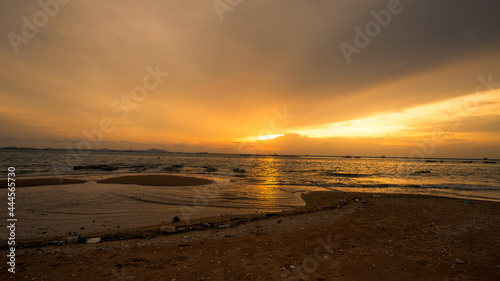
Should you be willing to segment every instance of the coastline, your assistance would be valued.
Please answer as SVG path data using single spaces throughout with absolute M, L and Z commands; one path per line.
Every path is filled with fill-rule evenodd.
M 474 278 L 484 280 L 494 280 L 500 273 L 496 250 L 500 241 L 497 234 L 500 230 L 499 214 L 500 203 L 484 201 L 468 204 L 459 199 L 416 195 L 399 195 L 333 192 L 309 192 L 303 195 L 306 205 L 291 212 L 253 215 L 248 217 L 240 216 L 239 220 L 229 217 L 223 219 L 207 218 L 213 225 L 230 224 L 227 228 L 213 227 L 198 231 L 183 231 L 179 233 L 158 233 L 147 239 L 139 233 L 134 239 L 97 243 L 20 249 L 19 254 L 24 256 L 23 264 L 19 264 L 19 272 L 16 277 L 38 278 L 50 276 L 57 280 L 76 275 L 78 280 L 108 280 L 118 273 L 126 276 L 152 280 L 165 277 L 178 280 L 232 280 L 241 277 L 251 280 L 366 280 L 380 279 L 389 280 L 447 280 Z M 321 255 L 314 255 L 317 248 Z M 344 204 L 338 200 L 348 200 Z
M 108 175 L 85 175 L 57 177 L 41 177 L 19 178 L 15 178 L 15 187 L 51 186 L 56 185 L 77 184 L 90 182 L 94 181 L 100 183 L 132 184 L 150 186 L 191 186 L 209 184 L 214 182 L 212 180 L 190 176 L 190 177 L 174 175 L 158 174 L 149 174 L 145 175 L 135 174 L 112 174 Z M 0 188 L 7 188 L 7 179 L 0 179 Z
M 113 217 L 114 221 L 104 214 L 101 217 L 83 213 L 78 217 L 74 205 L 69 199 L 65 212 L 54 212 L 54 221 L 62 221 L 57 225 L 43 226 L 43 221 L 37 231 L 29 230 L 32 235 L 28 237 L 21 235 L 18 239 L 23 246 L 33 247 L 44 246 L 52 240 L 64 240 L 68 237 L 77 236 L 88 238 L 95 236 L 102 237 L 104 241 L 133 239 L 137 237 L 144 238 L 150 238 L 160 235 L 159 230 L 160 226 L 175 226 L 183 232 L 206 230 L 199 225 L 204 222 L 211 223 L 213 227 L 230 223 L 234 225 L 265 219 L 269 216 L 291 216 L 325 209 L 342 208 L 344 204 L 340 202 L 348 197 L 350 202 L 355 199 L 360 200 L 379 197 L 388 198 L 435 198 L 483 200 L 479 197 L 455 196 L 448 196 L 378 192 L 359 192 L 360 190 L 353 187 L 353 191 L 340 190 L 328 191 L 316 191 L 300 192 L 300 197 L 303 205 L 288 210 L 272 211 L 253 210 L 241 208 L 230 208 L 203 206 L 191 206 L 185 202 L 186 206 L 198 212 L 194 215 L 187 211 L 187 222 L 183 213 L 178 211 L 183 208 L 181 203 L 172 205 L 175 210 L 169 215 L 146 221 L 140 217 L 140 222 L 130 224 L 130 220 L 125 216 Z M 182 187 L 192 187 L 205 186 L 203 190 L 213 188 L 218 188 L 221 184 L 209 178 L 183 175 L 161 174 L 115 174 L 104 175 L 76 175 L 57 178 L 52 177 L 20 178 L 16 180 L 17 187 L 23 187 L 44 188 L 39 190 L 39 194 L 45 193 L 47 188 L 52 188 L 57 194 L 62 193 L 60 201 L 66 199 L 63 192 L 68 188 L 78 189 L 86 197 L 88 189 L 102 189 L 107 188 L 101 195 L 113 190 L 108 188 L 122 189 L 129 188 L 147 191 L 151 188 L 163 188 L 168 192 L 173 188 L 181 188 L 182 193 L 187 190 Z M 124 207 L 129 207 L 125 201 L 114 205 L 115 210 Z M 180 217 L 181 222 L 176 224 L 169 223 L 175 215 Z M 69 219 L 73 225 L 70 230 L 62 231 L 61 226 L 66 227 Z M 26 220 L 36 222 L 38 226 L 38 215 L 34 214 Z M 156 216 L 161 209 L 156 209 L 149 214 Z M 207 198 L 194 198 L 195 201 L 210 200 Z M 140 199 L 146 204 L 158 202 Z M 127 191 L 123 192 L 137 201 L 137 199 Z M 483 202 L 496 201 L 487 198 Z M 49 229 L 56 232 L 46 233 Z M 77 196 L 78 200 L 85 197 Z M 46 212 L 41 215 L 47 217 Z M 0 243 L 0 247 L 6 246 Z

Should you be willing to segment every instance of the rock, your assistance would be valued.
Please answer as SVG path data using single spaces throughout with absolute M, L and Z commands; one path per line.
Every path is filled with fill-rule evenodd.
M 217 172 L 218 170 L 217 168 L 213 167 L 204 167 L 206 172 Z
M 89 165 L 85 166 L 75 166 L 74 165 L 73 170 L 81 170 L 85 169 L 87 170 L 92 169 L 97 170 L 95 169 L 100 169 L 106 171 L 112 171 L 117 169 L 119 168 L 109 165 Z
M 185 166 L 183 165 L 173 165 L 169 166 L 162 168 L 166 171 L 174 171 L 178 172 Z
M 454 262 L 454 263 L 459 264 L 464 264 L 465 262 L 457 258 Z
M 244 169 L 236 168 L 232 170 L 234 171 L 232 172 L 241 173 L 245 173 L 246 171 Z
M 162 226 L 161 228 L 160 226 L 160 231 L 162 232 L 166 232 L 171 233 L 176 231 L 176 228 L 173 226 Z
M 67 240 L 67 244 L 77 244 L 78 242 L 78 237 L 72 236 L 73 237 L 68 237 Z
M 224 225 L 220 225 L 216 228 L 222 229 L 226 228 L 230 228 L 232 226 L 229 224 L 222 224 Z
M 92 244 L 93 243 L 98 243 L 102 240 L 101 239 L 100 237 L 96 237 L 92 238 L 88 238 L 86 241 L 86 243 Z
M 107 171 L 111 171 L 119 169 L 118 168 L 113 166 L 107 165 L 103 165 L 102 167 L 101 165 L 101 170 Z
M 180 221 L 179 217 L 175 216 L 173 219 L 173 222 L 176 223 L 180 222 Z
M 273 213 L 268 213 L 270 214 L 266 214 L 266 218 L 275 217 L 279 216 L 279 214 Z

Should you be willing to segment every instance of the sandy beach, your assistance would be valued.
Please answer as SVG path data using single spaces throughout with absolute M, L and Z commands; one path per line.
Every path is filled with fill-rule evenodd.
M 334 192 L 312 192 L 301 196 L 307 204 L 290 212 L 208 218 L 194 224 L 178 223 L 167 223 L 163 225 L 176 227 L 176 233 L 160 232 L 159 226 L 155 226 L 121 232 L 116 241 L 108 241 L 95 244 L 80 244 L 17 249 L 16 275 L 8 273 L 4 265 L 0 272 L 1 280 L 365 280 L 497 280 L 500 276 L 500 262 L 498 250 L 500 239 L 499 203 L 484 201 L 468 201 L 461 199 L 424 196 Z
M 0 281 L 15 280 L 125 281 L 134 280 L 199 281 L 214 280 L 343 281 L 402 280 L 449 281 L 500 280 L 500 16 L 500 1 L 414 1 L 410 0 L 304 1 L 183 0 L 103 1 L 36 0 L 0 2 L 0 28 L 4 43 L 0 45 L 0 194 Z
M 58 185 L 64 185 L 69 184 L 84 183 L 88 181 L 84 180 L 73 179 L 59 178 L 34 178 L 32 179 L 16 179 L 15 184 L 16 182 L 16 187 L 30 187 L 37 186 Z M 0 189 L 4 188 L 5 189 L 6 189 L 8 185 L 7 180 L 0 180 Z

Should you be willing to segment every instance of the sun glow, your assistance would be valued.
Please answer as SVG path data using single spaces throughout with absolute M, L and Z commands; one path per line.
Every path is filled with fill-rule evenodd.
M 238 141 L 246 142 L 250 142 L 261 141 L 270 140 L 286 135 L 284 134 L 272 134 L 270 135 L 263 135 L 247 137 L 241 139 Z
M 288 132 L 314 138 L 343 137 L 382 137 L 390 135 L 393 136 L 412 136 L 424 132 L 451 127 L 454 131 L 462 124 L 462 119 L 472 117 L 479 117 L 489 115 L 499 115 L 500 109 L 500 90 L 471 94 L 457 98 L 450 99 L 434 103 L 411 108 L 398 112 L 348 121 L 291 129 Z
M 284 134 L 275 134 L 271 135 L 266 135 L 258 136 L 257 139 L 260 140 L 268 140 L 277 138 L 281 136 L 284 136 Z

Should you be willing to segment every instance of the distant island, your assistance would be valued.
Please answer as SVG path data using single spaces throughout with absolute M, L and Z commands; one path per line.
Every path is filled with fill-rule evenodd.
M 144 152 L 165 153 L 176 153 L 174 152 L 173 152 L 161 149 L 156 149 L 154 148 L 146 150 L 122 149 L 115 149 L 104 148 L 100 149 L 82 149 L 80 150 L 89 151 L 110 152 Z M 2 147 L 0 149 L 5 150 L 46 150 L 61 151 L 65 151 L 69 149 L 61 148 L 46 148 L 26 147 Z

